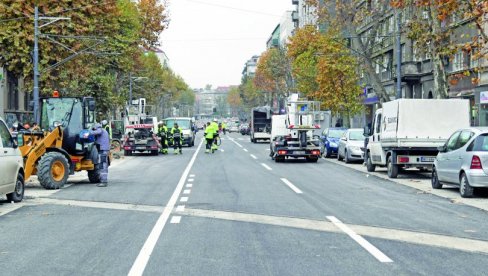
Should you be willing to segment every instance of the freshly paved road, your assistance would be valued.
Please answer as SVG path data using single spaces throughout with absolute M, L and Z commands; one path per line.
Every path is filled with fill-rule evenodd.
M 487 275 L 488 247 L 488 212 L 462 204 L 324 160 L 314 163 L 299 161 L 275 163 L 269 158 L 268 143 L 250 144 L 248 136 L 232 134 L 225 137 L 219 151 L 213 154 L 204 154 L 204 147 L 184 148 L 184 154 L 154 157 L 136 156 L 126 158 L 110 168 L 109 188 L 98 188 L 79 177 L 71 181 L 72 185 L 54 193 L 33 193 L 21 204 L 1 203 L 0 208 L 0 269 L 3 275 L 163 275 Z

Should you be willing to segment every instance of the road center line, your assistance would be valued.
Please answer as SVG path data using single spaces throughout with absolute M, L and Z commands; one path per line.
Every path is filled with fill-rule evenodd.
M 282 183 L 283 182 L 291 189 L 296 193 L 298 194 L 302 194 L 303 192 L 288 180 L 285 178 L 281 178 Z
M 185 180 L 186 180 L 200 150 L 203 144 L 203 138 L 198 147 L 186 168 L 183 173 L 175 189 L 173 194 L 167 204 L 166 203 L 167 208 L 165 208 L 163 212 L 158 219 L 137 257 L 130 270 L 128 274 L 130 276 L 142 276 L 145 269 L 156 244 L 161 234 L 164 227 L 165 226 L 172 211 L 185 184 Z
M 176 208 L 176 212 L 184 212 L 185 210 L 185 205 L 178 205 Z
M 250 155 L 252 158 L 257 160 L 258 159 L 255 155 L 251 154 Z
M 248 150 L 244 148 L 243 150 L 246 152 L 248 152 Z
M 273 169 L 264 163 L 261 163 L 261 165 L 265 168 L 270 171 Z
M 190 194 L 191 192 L 191 190 L 189 189 L 185 189 L 183 192 L 183 194 Z
M 193 186 L 193 184 L 188 184 L 187 183 L 186 188 L 192 188 Z
M 379 261 L 385 263 L 393 262 L 390 258 L 383 253 L 377 248 L 370 243 L 365 239 L 359 235 L 357 234 L 351 229 L 334 216 L 327 216 L 327 219 L 333 223 L 334 225 L 340 229 L 360 245 L 365 249 Z

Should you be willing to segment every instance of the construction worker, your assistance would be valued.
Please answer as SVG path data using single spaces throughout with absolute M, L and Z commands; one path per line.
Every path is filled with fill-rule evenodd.
M 102 125 L 97 123 L 92 129 L 91 134 L 96 137 L 95 143 L 97 147 L 99 155 L 99 161 L 98 165 L 100 170 L 100 183 L 96 185 L 99 187 L 106 187 L 108 182 L 108 157 L 110 149 L 110 141 L 108 132 L 102 127 Z
M 171 133 L 173 140 L 174 155 L 179 153 L 182 154 L 182 140 L 183 138 L 182 131 L 179 127 L 177 123 L 175 121 L 173 128 L 171 129 Z
M 212 148 L 211 147 L 212 151 L 213 152 L 218 149 L 217 142 L 217 140 L 216 140 L 219 135 L 219 127 L 217 119 L 214 119 L 212 123 L 211 122 L 210 127 L 214 130 L 214 134 Z
M 207 124 L 205 128 L 204 134 L 206 141 L 206 148 L 205 153 L 210 153 L 211 150 L 214 143 L 214 139 L 215 131 L 211 126 L 211 122 L 207 122 Z
M 102 126 L 107 132 L 109 134 L 109 138 L 111 141 L 112 137 L 112 133 L 111 128 L 107 120 L 102 120 L 101 122 Z
M 160 122 L 159 125 L 158 131 L 158 135 L 161 139 L 161 153 L 163 154 L 167 154 L 168 152 L 168 147 L 167 140 L 168 130 L 164 122 Z
M 227 127 L 225 122 L 226 121 L 222 122 L 222 130 L 224 135 L 226 135 L 226 129 Z

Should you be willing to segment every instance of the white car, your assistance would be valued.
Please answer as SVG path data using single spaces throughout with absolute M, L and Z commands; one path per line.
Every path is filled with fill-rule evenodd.
M 23 161 L 20 150 L 18 148 L 17 142 L 13 138 L 3 119 L 0 118 L 0 175 L 1 173 L 0 182 L 0 194 L 2 195 L 6 194 L 8 201 L 18 202 L 22 201 L 24 194 L 24 180 L 23 176 L 24 172 Z M 20 140 L 23 136 L 19 136 Z
M 339 142 L 338 147 L 337 159 L 340 161 L 344 159 L 345 163 L 349 163 L 352 161 L 360 161 L 364 160 L 364 143 L 365 137 L 363 133 L 365 130 L 357 128 L 355 129 L 349 129 L 344 133 Z
M 475 188 L 488 187 L 488 128 L 481 128 L 473 127 L 471 128 L 458 130 L 449 138 L 445 145 L 439 148 L 439 152 L 434 162 L 431 185 L 434 189 L 438 189 L 442 188 L 443 184 L 452 184 L 459 185 L 460 193 L 462 197 L 472 197 Z

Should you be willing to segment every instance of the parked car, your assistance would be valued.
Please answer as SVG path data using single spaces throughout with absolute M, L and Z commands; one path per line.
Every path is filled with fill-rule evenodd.
M 18 142 L 14 140 L 4 120 L 0 117 L 0 170 L 1 174 L 0 181 L 0 194 L 5 195 L 6 193 L 8 201 L 19 202 L 23 200 L 24 194 L 24 172 L 23 161 L 20 150 L 18 148 Z M 18 135 L 18 140 L 22 139 L 23 135 Z
M 488 128 L 477 128 L 473 127 L 456 131 L 450 137 L 444 146 L 440 146 L 438 154 L 434 161 L 432 173 L 432 187 L 435 189 L 441 189 L 444 184 L 452 184 L 459 185 L 460 195 L 463 197 L 472 197 L 475 188 L 488 187 Z
M 365 138 L 363 129 L 355 128 L 353 129 L 348 129 L 340 139 L 338 147 L 337 158 L 339 161 L 344 159 L 345 163 L 349 163 L 352 161 L 362 161 L 364 158 L 364 140 Z
M 322 155 L 327 158 L 337 154 L 339 141 L 340 139 L 344 134 L 347 130 L 346 128 L 336 127 L 332 128 L 328 128 L 323 131 L 320 138 L 321 142 L 321 147 Z
M 234 123 L 230 123 L 228 126 L 228 132 L 230 133 L 235 132 L 239 132 L 239 128 L 238 124 Z

